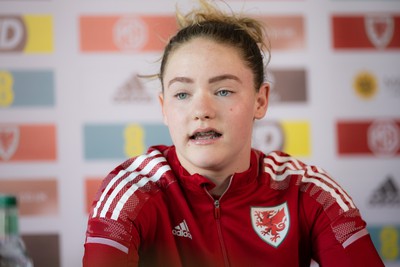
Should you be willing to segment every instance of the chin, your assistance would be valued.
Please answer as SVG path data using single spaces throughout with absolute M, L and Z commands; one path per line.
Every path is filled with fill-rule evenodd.
M 182 159 L 188 163 L 199 168 L 206 168 L 219 165 L 224 159 L 227 155 L 224 148 L 225 147 L 209 145 L 211 146 L 199 146 L 193 145 L 187 146 L 188 145 L 180 147 L 181 149 L 177 148 L 178 158 Z
M 197 168 L 204 169 L 213 169 L 220 164 L 221 160 L 221 156 L 219 155 L 213 155 L 209 153 L 190 153 L 190 155 L 188 155 L 187 160 L 192 163 L 191 164 Z

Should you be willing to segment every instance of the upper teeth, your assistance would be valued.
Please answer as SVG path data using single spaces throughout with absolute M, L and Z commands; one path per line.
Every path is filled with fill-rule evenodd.
M 201 136 L 202 136 L 214 134 L 216 133 L 213 131 L 208 131 L 206 132 L 199 132 L 194 135 Z
M 211 131 L 202 132 L 198 132 L 193 135 L 192 138 L 197 139 L 210 139 L 220 137 L 218 136 L 222 135 L 216 132 L 211 130 Z

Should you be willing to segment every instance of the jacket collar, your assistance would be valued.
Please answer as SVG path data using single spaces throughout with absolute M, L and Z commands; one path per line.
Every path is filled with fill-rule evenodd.
M 195 174 L 191 175 L 180 163 L 177 156 L 175 146 L 165 147 L 167 146 L 159 146 L 156 148 L 163 153 L 172 169 L 177 179 L 183 187 L 187 188 L 191 191 L 199 191 L 204 192 L 204 188 L 210 190 L 215 187 L 215 184 L 205 177 L 199 174 Z M 261 152 L 253 149 L 252 148 L 251 153 L 250 166 L 248 170 L 240 173 L 234 173 L 231 178 L 229 189 L 228 187 L 229 192 L 235 192 L 233 191 L 243 190 L 243 187 L 256 181 L 259 173 Z

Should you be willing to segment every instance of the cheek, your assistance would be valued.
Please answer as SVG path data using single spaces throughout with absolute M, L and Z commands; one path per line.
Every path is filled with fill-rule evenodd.
M 245 120 L 247 118 L 250 120 L 252 120 L 254 116 L 254 105 L 248 104 L 242 103 L 244 104 L 240 104 L 233 106 L 232 105 L 229 109 L 230 114 L 234 115 L 235 116 L 239 119 L 241 120 Z
M 165 108 L 164 111 L 164 121 L 165 119 L 168 123 L 168 125 L 172 125 L 181 123 L 184 119 L 185 115 L 185 111 L 182 111 L 176 108 Z

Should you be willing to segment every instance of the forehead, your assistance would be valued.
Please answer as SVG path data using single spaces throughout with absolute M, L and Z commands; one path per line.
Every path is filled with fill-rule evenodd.
M 165 70 L 165 77 L 178 73 L 181 75 L 184 73 L 193 73 L 197 71 L 206 72 L 217 72 L 221 71 L 238 73 L 243 72 L 249 72 L 250 70 L 243 59 L 239 49 L 230 45 L 218 42 L 205 38 L 198 37 L 180 45 L 171 52 L 168 59 Z
M 187 53 L 200 54 L 205 52 L 220 51 L 226 51 L 229 53 L 234 54 L 234 56 L 240 56 L 240 50 L 239 48 L 227 43 L 217 41 L 208 37 L 195 37 L 185 42 L 180 44 L 176 48 L 171 51 L 170 57 L 175 54 L 180 53 Z

